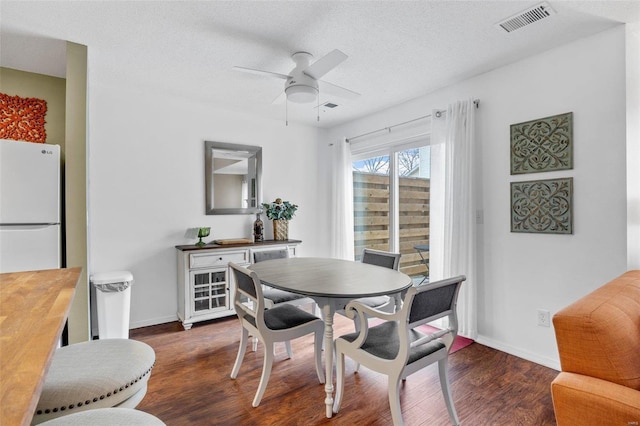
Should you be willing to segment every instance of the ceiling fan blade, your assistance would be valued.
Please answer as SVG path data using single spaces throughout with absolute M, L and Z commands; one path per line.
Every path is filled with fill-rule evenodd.
M 265 76 L 274 77 L 286 80 L 290 76 L 282 74 L 266 71 L 249 68 L 237 66 L 234 66 L 233 69 L 239 71 L 253 74 Z
M 349 57 L 338 49 L 335 49 L 329 53 L 316 61 L 304 70 L 304 74 L 305 74 L 315 79 L 319 79 L 341 63 Z
M 334 95 L 342 98 L 349 99 L 354 99 L 362 95 L 358 93 L 353 91 L 322 80 L 318 83 L 320 83 L 320 92 L 322 93 Z

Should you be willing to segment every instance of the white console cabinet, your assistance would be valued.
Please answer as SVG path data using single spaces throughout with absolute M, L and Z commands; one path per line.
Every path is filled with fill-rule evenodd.
M 232 296 L 234 283 L 230 276 L 228 262 L 246 266 L 253 262 L 253 253 L 257 251 L 279 250 L 284 248 L 288 249 L 291 257 L 295 256 L 299 240 L 291 240 L 279 241 L 272 240 L 258 243 L 223 245 L 210 244 L 200 247 L 193 245 L 176 246 L 178 266 L 178 317 L 186 331 L 196 322 L 203 321 L 227 316 L 234 315 Z

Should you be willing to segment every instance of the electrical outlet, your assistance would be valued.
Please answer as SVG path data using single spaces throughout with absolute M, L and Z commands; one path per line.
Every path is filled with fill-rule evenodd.
M 537 322 L 538 326 L 549 327 L 550 327 L 550 312 L 547 310 L 542 309 L 538 309 L 537 314 L 537 318 L 538 318 Z

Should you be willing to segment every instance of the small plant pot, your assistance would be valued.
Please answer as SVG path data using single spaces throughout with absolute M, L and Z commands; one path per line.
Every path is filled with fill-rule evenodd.
M 288 240 L 288 220 L 274 220 L 273 222 L 274 236 L 274 240 Z

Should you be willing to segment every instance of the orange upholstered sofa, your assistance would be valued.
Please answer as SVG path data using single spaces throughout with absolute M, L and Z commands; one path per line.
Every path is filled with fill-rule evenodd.
M 627 272 L 556 313 L 553 321 L 562 370 L 552 383 L 551 388 L 556 419 L 559 426 L 570 425 L 610 425 L 633 426 L 640 425 L 640 269 Z

